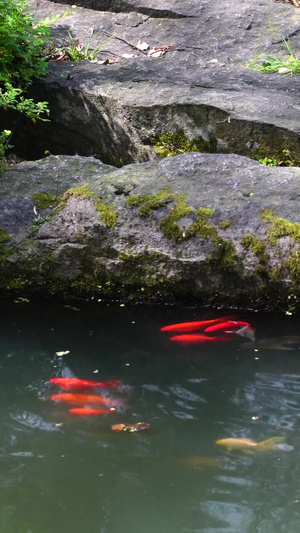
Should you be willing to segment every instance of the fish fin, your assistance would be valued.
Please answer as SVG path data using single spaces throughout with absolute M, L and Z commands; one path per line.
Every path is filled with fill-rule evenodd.
M 283 437 L 273 437 L 271 438 L 256 444 L 255 448 L 266 450 L 278 449 L 278 443 L 286 439 Z
M 63 368 L 61 373 L 63 378 L 76 378 L 77 380 L 77 377 L 69 367 L 65 367 Z
M 240 329 L 236 331 L 236 334 L 243 337 L 248 338 L 253 342 L 255 342 L 255 336 L 254 332 L 252 328 L 248 326 L 245 326 Z
M 276 349 L 283 351 L 290 351 L 294 349 L 293 347 L 285 346 L 281 345 L 283 346 L 278 346 Z

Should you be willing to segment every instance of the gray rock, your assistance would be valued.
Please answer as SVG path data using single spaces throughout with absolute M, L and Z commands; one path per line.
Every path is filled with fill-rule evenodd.
M 1 245 L 1 288 L 3 292 L 14 289 L 54 294 L 96 294 L 100 296 L 121 296 L 129 299 L 154 301 L 195 300 L 204 303 L 269 308 L 284 308 L 292 294 L 296 295 L 299 290 L 298 256 L 300 235 L 299 210 L 299 189 L 300 169 L 267 167 L 241 156 L 189 153 L 155 162 L 128 165 L 120 169 L 109 168 L 94 158 L 54 156 L 32 163 L 21 163 L 5 173 L 0 184 L 0 202 L 9 202 L 9 182 L 14 196 L 7 212 L 0 211 L 0 228 L 10 232 L 10 239 Z M 65 193 L 59 207 L 39 209 L 40 224 L 35 223 L 34 202 L 24 181 L 26 173 L 33 193 L 37 191 L 39 181 L 44 184 L 42 190 L 52 195 Z M 263 219 L 262 210 L 273 210 L 267 213 L 270 219 Z M 240 239 L 246 236 L 254 241 L 247 244 Z M 278 231 L 276 224 L 281 223 L 282 218 L 284 226 Z M 50 178 L 48 170 L 52 168 L 54 177 Z M 276 235 L 270 233 L 271 228 L 276 229 Z M 296 257 L 296 267 L 291 260 Z M 43 219 L 45 211 L 49 217 Z M 31 201 L 32 210 L 27 208 Z
M 299 77 L 258 73 L 244 67 L 261 52 L 288 57 L 282 39 L 289 39 L 297 52 L 300 24 L 297 10 L 293 5 L 269 0 L 255 0 L 243 3 L 239 0 L 227 0 L 221 4 L 207 0 L 194 0 L 187 3 L 171 0 L 163 5 L 157 0 L 102 0 L 83 0 L 82 5 L 94 9 L 76 8 L 52 3 L 45 0 L 32 1 L 35 14 L 42 18 L 52 13 L 66 14 L 53 24 L 53 38 L 58 42 L 70 43 L 69 33 L 85 47 L 90 41 L 91 50 L 107 40 L 107 31 L 135 46 L 140 41 L 147 42 L 151 48 L 170 44 L 175 48 L 167 52 L 163 58 L 150 58 L 117 38 L 107 43 L 100 52 L 99 59 L 120 58 L 119 64 L 54 62 L 50 65 L 48 78 L 35 84 L 30 94 L 33 98 L 50 101 L 51 122 L 34 124 L 23 118 L 16 122 L 12 139 L 16 151 L 25 159 L 43 157 L 46 150 L 54 154 L 76 154 L 99 157 L 103 162 L 120 167 L 125 164 L 157 159 L 157 155 L 151 144 L 152 138 L 165 132 L 182 130 L 188 139 L 201 138 L 212 146 L 211 151 L 247 155 L 259 150 L 266 156 L 273 157 L 276 149 L 286 148 L 292 150 L 295 156 L 300 158 L 299 135 L 300 111 L 298 102 Z M 125 53 L 137 56 L 126 59 L 120 56 Z

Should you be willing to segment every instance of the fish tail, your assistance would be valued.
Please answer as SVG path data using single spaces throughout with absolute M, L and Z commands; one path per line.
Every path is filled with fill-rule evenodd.
M 269 439 L 268 439 L 256 444 L 256 448 L 264 450 L 268 450 L 277 449 L 278 447 L 278 443 L 284 440 L 284 437 L 273 437 Z

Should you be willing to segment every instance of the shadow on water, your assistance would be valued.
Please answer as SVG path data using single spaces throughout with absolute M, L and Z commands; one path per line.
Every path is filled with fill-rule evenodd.
M 31 302 L 2 300 L 0 307 L 0 365 L 1 369 L 0 408 L 1 430 L 0 445 L 1 468 L 0 475 L 0 531 L 4 533 L 83 532 L 96 533 L 149 533 L 155 531 L 167 533 L 224 532 L 263 533 L 298 532 L 300 527 L 299 449 L 300 403 L 299 339 L 286 344 L 282 339 L 300 336 L 299 317 L 238 313 L 237 319 L 250 322 L 255 330 L 256 342 L 247 346 L 247 339 L 235 336 L 232 341 L 211 346 L 181 345 L 170 341 L 170 335 L 159 329 L 168 324 L 223 317 L 224 312 L 191 308 L 127 306 L 92 302 Z M 47 380 L 63 375 L 98 381 L 121 380 L 125 387 L 124 391 L 101 390 L 98 394 L 124 401 L 124 406 L 104 416 L 78 417 L 69 413 L 70 405 L 51 401 L 51 395 L 64 392 Z M 229 449 L 214 443 L 221 438 L 250 439 L 256 443 L 272 437 L 285 437 L 275 450 Z M 110 430 L 113 424 L 135 424 L 139 422 L 150 423 L 150 429 L 137 432 Z

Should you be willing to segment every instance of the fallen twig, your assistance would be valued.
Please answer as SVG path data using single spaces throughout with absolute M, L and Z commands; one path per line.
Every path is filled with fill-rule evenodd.
M 132 48 L 132 49 L 137 50 L 143 53 L 144 55 L 148 55 L 147 53 L 136 46 L 132 44 L 124 39 L 117 36 L 116 35 L 109 32 L 105 30 L 104 29 L 104 33 L 119 40 L 123 42 Z

